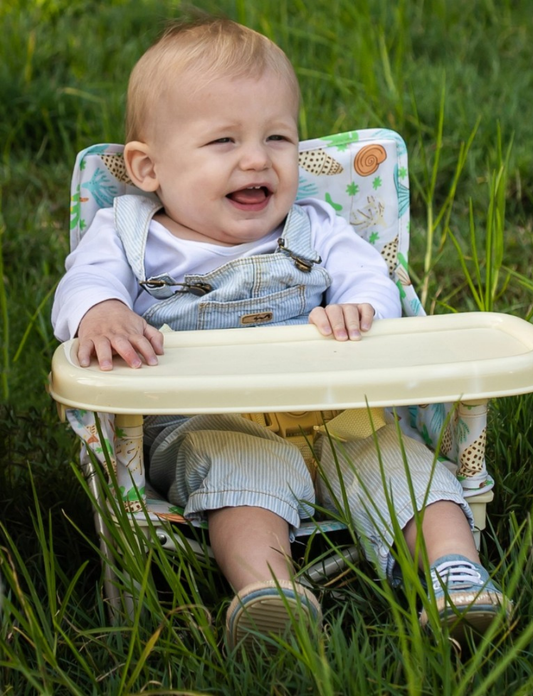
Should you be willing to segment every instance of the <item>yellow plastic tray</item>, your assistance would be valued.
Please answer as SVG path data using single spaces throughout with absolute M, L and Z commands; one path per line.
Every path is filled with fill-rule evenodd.
M 160 357 L 158 366 L 131 370 L 118 358 L 112 372 L 101 372 L 95 362 L 88 368 L 80 368 L 75 355 L 76 339 L 62 344 L 54 354 L 49 390 L 54 399 L 65 406 L 112 413 L 142 414 L 297 411 L 364 407 L 402 405 L 486 398 L 533 392 L 533 325 L 513 316 L 494 313 L 465 313 L 378 321 L 360 342 L 341 342 L 321 337 L 313 325 L 165 333 L 165 355 Z

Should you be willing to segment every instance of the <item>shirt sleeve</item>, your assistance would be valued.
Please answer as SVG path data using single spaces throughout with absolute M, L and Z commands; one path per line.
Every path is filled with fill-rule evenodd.
M 321 257 L 323 266 L 328 272 L 332 281 L 331 286 L 326 290 L 326 304 L 369 303 L 374 309 L 376 319 L 401 317 L 401 303 L 398 289 L 389 276 L 387 265 L 378 251 L 369 243 L 360 237 L 344 218 L 337 216 L 331 207 L 317 200 L 306 199 L 298 202 L 306 208 L 310 218 L 314 247 Z
M 60 282 L 56 291 L 52 312 L 52 320 L 55 336 L 61 341 L 74 337 L 77 333 L 80 321 L 90 308 L 106 300 L 118 299 L 132 309 L 139 288 L 137 280 L 129 265 L 121 242 L 114 228 L 112 209 L 102 209 L 96 215 L 94 220 L 77 247 L 66 259 L 66 273 Z

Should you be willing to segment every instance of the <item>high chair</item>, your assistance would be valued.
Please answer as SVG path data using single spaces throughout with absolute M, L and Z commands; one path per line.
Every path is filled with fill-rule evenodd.
M 113 372 L 101 372 L 96 364 L 81 369 L 76 359 L 76 338 L 59 346 L 53 358 L 49 389 L 61 412 L 90 450 L 102 461 L 105 448 L 115 471 L 119 496 L 129 514 L 154 542 L 172 550 L 176 537 L 168 532 L 168 523 L 183 522 L 181 511 L 156 495 L 145 476 L 142 440 L 143 415 L 241 413 L 295 442 L 307 460 L 312 460 L 309 444 L 316 429 L 329 420 L 333 435 L 350 439 L 352 409 L 393 408 L 402 430 L 431 446 L 458 476 L 475 518 L 477 543 L 486 523 L 486 504 L 493 499 L 493 483 L 485 464 L 486 419 L 488 398 L 533 392 L 533 325 L 516 317 L 493 313 L 472 313 L 426 316 L 408 275 L 409 213 L 409 190 L 406 146 L 401 136 L 387 129 L 375 129 L 349 132 L 300 143 L 299 198 L 316 197 L 326 201 L 381 253 L 400 292 L 405 318 L 378 321 L 360 342 L 340 342 L 320 336 L 313 325 L 184 332 L 165 331 L 165 353 L 158 366 L 133 370 L 116 357 Z M 133 186 L 126 173 L 120 145 L 95 145 L 78 154 L 72 182 L 71 245 L 74 249 L 99 208 L 112 206 L 114 197 L 127 193 L 145 194 Z M 356 548 L 349 548 L 344 557 L 319 562 L 307 572 L 313 581 L 356 558 Z M 105 589 L 113 609 L 118 610 L 120 600 L 110 568 L 106 568 Z M 91 459 L 84 456 L 84 468 L 98 503 L 102 502 Z M 109 539 L 101 515 L 95 511 L 104 556 L 109 557 Z M 296 535 L 303 536 L 316 533 L 317 522 L 304 522 Z M 343 525 L 332 520 L 319 523 L 322 531 L 335 530 Z M 98 435 L 93 414 L 98 411 L 104 442 Z

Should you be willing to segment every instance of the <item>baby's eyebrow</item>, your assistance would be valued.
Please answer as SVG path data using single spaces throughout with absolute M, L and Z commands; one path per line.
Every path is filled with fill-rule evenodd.
M 205 123 L 205 128 L 209 128 L 214 132 L 241 128 L 245 125 L 245 121 L 239 119 L 228 121 L 222 121 L 216 122 L 216 119 L 210 118 L 212 119 L 206 119 L 202 124 L 202 121 L 199 122 L 201 126 Z

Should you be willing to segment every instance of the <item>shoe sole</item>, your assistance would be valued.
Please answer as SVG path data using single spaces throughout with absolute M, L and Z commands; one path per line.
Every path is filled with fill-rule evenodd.
M 228 608 L 226 625 L 228 644 L 231 650 L 241 642 L 246 648 L 261 638 L 259 634 L 280 636 L 295 631 L 297 621 L 302 621 L 309 627 L 312 623 L 321 625 L 322 615 L 320 604 L 314 595 L 301 585 L 288 581 L 268 582 L 255 583 L 246 587 L 237 594 Z M 269 651 L 277 650 L 275 645 L 265 641 L 264 645 Z
M 504 621 L 509 622 L 511 616 L 512 606 L 510 601 L 506 600 L 502 603 L 500 595 L 489 592 L 477 594 L 466 593 L 462 596 L 454 592 L 454 608 L 451 607 L 448 598 L 440 597 L 436 602 L 441 626 L 448 628 L 450 637 L 461 642 L 465 635 L 465 629 L 469 628 L 479 634 L 484 634 L 491 624 L 501 613 L 504 606 L 506 616 Z M 422 628 L 428 628 L 429 619 L 425 609 L 421 613 L 419 618 Z

